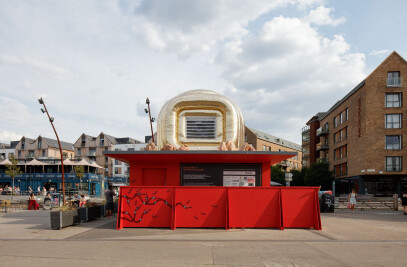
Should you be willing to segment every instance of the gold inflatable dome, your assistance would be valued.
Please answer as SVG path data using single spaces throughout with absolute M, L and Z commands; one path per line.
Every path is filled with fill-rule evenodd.
M 178 148 L 186 144 L 190 150 L 217 150 L 221 142 L 231 141 L 240 150 L 244 145 L 244 120 L 240 109 L 236 104 L 226 97 L 213 91 L 207 90 L 190 90 L 175 97 L 166 102 L 159 113 L 157 124 L 158 129 L 157 134 L 157 142 L 159 150 L 168 144 Z

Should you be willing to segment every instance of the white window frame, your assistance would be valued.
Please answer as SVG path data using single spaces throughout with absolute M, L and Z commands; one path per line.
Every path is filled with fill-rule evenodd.
M 402 114 L 386 114 L 385 117 L 385 128 L 388 129 L 398 129 L 402 128 Z M 399 123 L 398 121 L 399 127 L 393 127 L 393 125 L 397 122 L 391 121 L 393 122 L 388 122 L 388 117 L 391 116 L 398 116 L 399 118 Z M 391 124 L 392 127 L 388 127 L 388 123 L 392 123 Z

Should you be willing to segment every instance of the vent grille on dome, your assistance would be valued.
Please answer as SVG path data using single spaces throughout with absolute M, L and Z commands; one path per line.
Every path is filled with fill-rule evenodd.
M 204 116 L 190 116 L 186 117 L 186 135 L 188 139 L 215 139 L 216 133 L 216 117 Z

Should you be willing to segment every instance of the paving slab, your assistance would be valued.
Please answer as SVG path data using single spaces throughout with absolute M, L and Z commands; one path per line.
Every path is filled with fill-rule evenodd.
M 49 211 L 26 211 L 0 215 L 0 252 L 1 266 L 42 266 L 46 263 L 61 266 L 76 265 L 93 266 L 250 266 L 407 266 L 407 259 L 405 255 L 407 248 L 407 217 L 400 212 L 388 210 L 358 211 L 351 213 L 347 210 L 341 210 L 331 214 L 321 214 L 323 230 L 301 229 L 232 229 L 227 231 L 223 229 L 197 229 L 179 228 L 175 231 L 159 228 L 126 228 L 122 230 L 116 230 L 116 219 L 103 219 L 57 230 L 49 230 Z

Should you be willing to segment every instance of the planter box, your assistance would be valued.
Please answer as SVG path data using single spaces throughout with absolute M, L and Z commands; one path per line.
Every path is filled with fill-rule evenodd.
M 61 229 L 61 228 L 80 223 L 80 212 L 77 208 L 73 210 L 65 211 L 56 211 L 50 212 L 50 228 L 55 230 L 56 229 Z
M 101 210 L 100 206 L 95 206 L 93 207 L 88 207 L 87 209 L 88 211 L 87 216 L 88 214 L 87 218 L 88 220 L 86 221 L 94 221 L 92 220 L 100 219 L 101 215 Z
M 87 222 L 88 220 L 88 208 L 86 207 L 81 207 L 77 209 L 80 211 L 80 221 Z
M 106 215 L 106 205 L 100 205 L 100 213 L 101 217 L 105 217 Z

